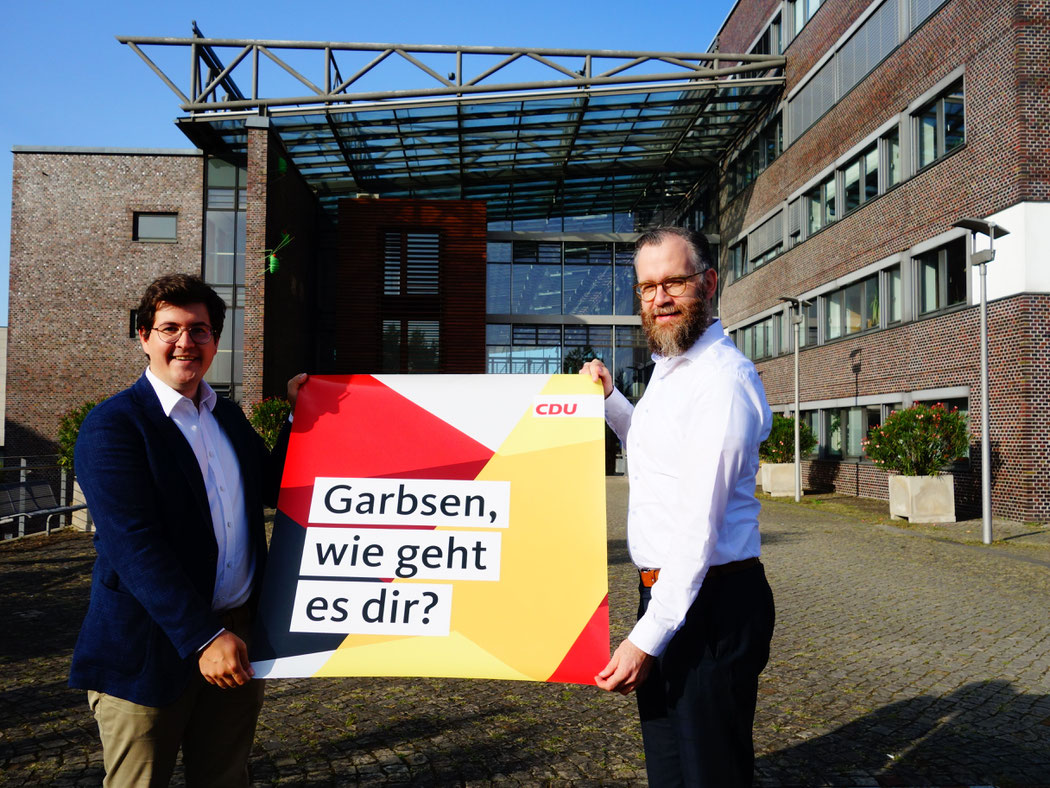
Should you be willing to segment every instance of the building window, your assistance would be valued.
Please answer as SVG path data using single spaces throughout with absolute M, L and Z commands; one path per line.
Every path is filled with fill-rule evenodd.
M 562 244 L 557 242 L 518 241 L 513 244 L 511 311 L 516 314 L 543 314 L 547 315 L 562 314 Z
M 439 362 L 440 326 L 438 321 L 418 320 L 383 320 L 382 357 L 382 372 L 387 373 L 435 373 L 440 371 Z
M 807 221 L 807 237 L 813 234 L 837 219 L 836 186 L 835 172 L 830 177 L 806 195 Z
M 774 342 L 774 315 L 738 330 L 734 334 L 734 340 L 738 348 L 745 356 L 754 361 L 771 357 L 776 354 L 776 346 Z
M 614 315 L 626 315 L 639 314 L 640 303 L 635 295 L 633 288 L 636 283 L 636 277 L 633 263 L 634 257 L 633 247 L 628 244 L 617 244 L 615 248 L 613 277 L 614 287 L 613 297 Z
M 916 256 L 915 262 L 918 284 L 919 314 L 925 315 L 968 302 L 967 286 L 968 284 L 966 250 L 966 242 L 964 238 L 959 238 L 943 246 Z
M 244 333 L 246 229 L 246 169 L 238 163 L 210 156 L 207 161 L 205 194 L 204 281 L 215 289 L 227 306 L 226 326 L 214 360 L 205 378 L 213 388 L 227 392 L 232 399 L 239 402 L 243 383 L 243 337 Z
M 779 13 L 770 24 L 763 32 L 761 36 L 754 46 L 751 51 L 754 54 L 767 55 L 772 54 L 777 55 L 782 54 L 781 19 Z
M 487 247 L 486 284 L 486 309 L 488 314 L 509 314 L 511 309 L 511 242 L 488 242 Z
M 728 181 L 731 194 L 736 194 L 745 188 L 781 154 L 783 149 L 783 132 L 781 115 L 777 114 L 742 150 L 730 166 Z
M 439 234 L 434 232 L 386 231 L 383 238 L 383 267 L 384 295 L 437 295 L 439 290 Z
M 647 372 L 651 372 L 653 363 L 642 328 L 630 326 L 616 326 L 615 331 L 614 358 L 612 371 L 614 384 L 632 403 L 636 403 L 644 392 L 647 381 Z
M 820 7 L 822 0 L 789 0 L 788 5 L 788 16 L 792 21 L 792 27 L 793 35 L 797 35 L 802 30 L 806 23 Z
M 133 212 L 133 240 L 140 242 L 175 242 L 177 238 L 177 213 L 165 213 Z
M 564 269 L 562 283 L 564 291 L 564 312 L 568 314 L 613 314 L 612 261 L 614 251 L 611 243 L 566 243 L 564 250 Z
M 902 320 L 902 293 L 901 270 L 899 265 L 894 265 L 883 273 L 886 290 L 885 300 L 886 304 L 885 315 L 887 325 L 898 323 Z
M 878 177 L 879 163 L 878 145 L 872 145 L 843 168 L 843 205 L 844 213 L 849 213 L 879 194 Z
M 881 142 L 884 165 L 884 181 L 882 191 L 886 191 L 902 182 L 902 170 L 899 129 L 895 127 L 881 138 Z
M 825 339 L 830 340 L 879 327 L 879 276 L 875 275 L 853 283 L 824 297 L 825 307 Z
M 927 166 L 963 144 L 965 132 L 963 82 L 960 78 L 941 95 L 923 107 L 913 116 L 916 136 L 916 156 L 917 170 Z
M 578 371 L 583 362 L 592 358 L 600 358 L 612 366 L 614 376 L 621 374 L 623 370 L 616 367 L 613 355 L 613 326 L 519 324 L 489 324 L 486 329 L 487 372 L 491 374 L 569 374 Z M 618 334 L 622 329 L 617 327 L 617 342 L 623 338 Z
M 747 241 L 745 237 L 738 243 L 730 247 L 729 252 L 730 264 L 734 279 L 739 279 L 751 270 L 747 256 Z
M 822 451 L 826 457 L 835 459 L 848 458 L 860 459 L 863 455 L 863 441 L 873 427 L 882 423 L 882 405 L 869 405 L 849 408 L 833 408 L 823 411 L 825 430 L 825 440 Z

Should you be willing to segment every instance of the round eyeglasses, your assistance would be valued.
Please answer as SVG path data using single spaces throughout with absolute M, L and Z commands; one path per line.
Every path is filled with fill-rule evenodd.
M 650 301 L 654 299 L 658 288 L 662 287 L 667 296 L 674 297 L 681 296 L 686 290 L 688 280 L 699 275 L 703 272 L 697 272 L 686 276 L 669 277 L 659 282 L 642 282 L 635 285 L 634 289 L 639 298 L 644 301 Z
M 173 324 L 165 324 L 160 326 L 156 326 L 152 329 L 163 342 L 173 344 L 177 342 L 183 332 L 187 333 L 194 343 L 200 345 L 207 344 L 213 340 L 214 334 L 212 327 L 204 326 L 183 327 Z

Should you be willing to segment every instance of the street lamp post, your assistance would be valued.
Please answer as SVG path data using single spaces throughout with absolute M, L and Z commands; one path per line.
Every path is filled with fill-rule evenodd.
M 800 401 L 799 378 L 799 352 L 802 317 L 801 310 L 803 305 L 808 303 L 793 297 L 781 296 L 780 301 L 789 303 L 792 311 L 794 330 L 794 451 L 795 501 L 799 502 L 801 498 L 801 469 L 800 446 Z
M 961 218 L 953 226 L 966 229 L 970 235 L 968 251 L 971 267 L 978 264 L 980 271 L 980 349 L 982 476 L 982 538 L 984 545 L 992 542 L 990 457 L 989 388 L 987 314 L 987 287 L 986 283 L 987 265 L 995 257 L 994 244 L 995 238 L 1006 236 L 1009 232 L 994 222 L 976 218 Z M 976 232 L 989 237 L 989 249 L 975 251 Z

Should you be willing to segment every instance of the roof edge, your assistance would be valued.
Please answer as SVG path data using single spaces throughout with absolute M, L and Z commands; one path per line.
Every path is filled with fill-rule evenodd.
M 202 149 L 152 148 L 126 148 L 79 146 L 51 146 L 29 145 L 14 145 L 11 149 L 13 153 L 69 154 L 92 155 L 173 156 L 204 156 Z

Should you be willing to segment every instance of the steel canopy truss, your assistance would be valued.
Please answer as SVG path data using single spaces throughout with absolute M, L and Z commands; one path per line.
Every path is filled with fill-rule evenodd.
M 177 96 L 185 114 L 179 124 L 194 142 L 213 151 L 244 153 L 246 145 L 245 119 L 267 115 L 294 164 L 329 207 L 340 197 L 365 193 L 384 196 L 482 199 L 488 201 L 490 220 L 624 212 L 650 214 L 681 199 L 723 156 L 741 132 L 772 107 L 783 86 L 784 57 L 717 53 L 685 53 L 212 39 L 198 35 L 188 38 L 119 38 L 147 63 Z M 184 48 L 189 51 L 190 69 L 182 88 L 147 52 L 160 47 Z M 303 93 L 286 96 L 289 85 Z

